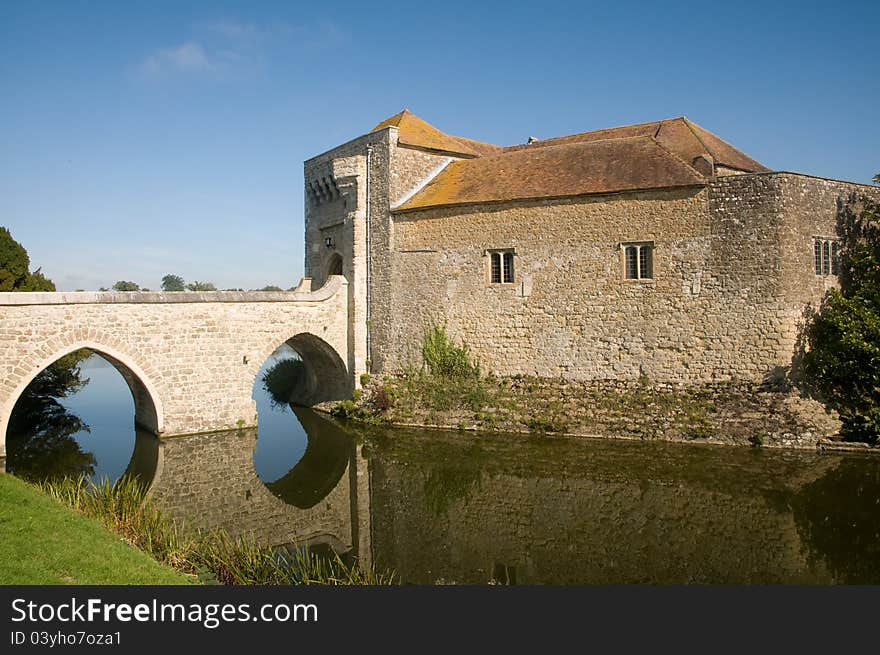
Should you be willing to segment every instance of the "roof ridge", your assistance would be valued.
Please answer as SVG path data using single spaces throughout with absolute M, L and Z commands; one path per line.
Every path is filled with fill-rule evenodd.
M 685 117 L 682 117 L 685 124 L 688 128 L 691 133 L 703 147 L 707 153 L 713 158 L 713 169 L 714 167 L 714 161 L 717 157 L 693 128 L 693 126 L 689 120 Z
M 512 154 L 523 152 L 537 152 L 551 148 L 574 147 L 584 147 L 593 144 L 603 143 L 611 141 L 621 141 L 643 139 L 653 140 L 655 138 L 648 134 L 641 134 L 622 137 L 611 137 L 599 139 L 574 141 L 559 143 L 546 143 L 546 140 L 540 147 L 532 148 L 528 148 L 529 144 L 518 144 L 515 146 L 504 147 L 502 151 L 488 156 L 496 156 Z M 568 138 L 566 137 L 556 137 L 559 138 Z
M 384 120 L 371 130 L 371 133 L 384 129 L 394 127 L 398 129 L 398 144 L 428 151 L 452 154 L 468 157 L 481 157 L 484 153 L 502 149 L 500 146 L 447 133 L 421 118 L 406 108 L 400 112 Z
M 558 136 L 540 140 L 539 143 L 544 143 L 559 139 L 577 137 L 597 132 L 609 131 L 627 128 L 634 128 L 657 124 L 658 128 L 663 123 L 679 120 L 686 120 L 685 116 L 676 116 L 678 117 L 667 118 L 656 120 L 645 121 L 637 123 L 618 125 L 610 127 L 600 128 L 572 134 Z M 514 144 L 508 148 L 515 148 L 529 144 Z M 617 138 L 629 138 L 627 137 L 614 137 Z
M 709 130 L 685 118 L 686 123 L 695 136 L 706 148 L 708 153 L 712 156 L 715 161 L 719 160 L 719 155 L 714 152 L 706 145 L 704 140 L 699 136 L 698 131 L 701 131 L 710 137 L 716 140 L 728 148 L 736 154 L 740 155 L 753 164 L 756 164 L 767 171 L 772 170 L 759 161 L 744 152 L 736 146 Z M 727 167 L 749 172 L 750 169 L 742 166 L 736 166 L 729 162 L 722 161 L 722 164 Z M 723 154 L 721 159 L 724 159 Z
M 651 137 L 654 142 L 666 153 L 683 164 L 702 179 L 707 178 L 695 168 L 692 163 L 688 163 L 685 159 L 667 147 L 655 137 Z

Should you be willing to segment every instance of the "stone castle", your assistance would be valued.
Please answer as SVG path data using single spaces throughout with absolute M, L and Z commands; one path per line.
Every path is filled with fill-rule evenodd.
M 827 289 L 837 284 L 837 219 L 841 204 L 851 197 L 877 193 L 878 188 L 769 169 L 684 117 L 501 147 L 445 134 L 406 110 L 380 123 L 372 131 L 305 162 L 306 218 L 305 224 L 306 272 L 316 289 L 332 274 L 343 274 L 349 282 L 349 371 L 394 372 L 419 359 L 422 330 L 428 320 L 444 321 L 453 337 L 468 344 L 488 372 L 584 380 L 649 380 L 666 383 L 761 382 L 790 368 L 807 306 L 817 307 Z

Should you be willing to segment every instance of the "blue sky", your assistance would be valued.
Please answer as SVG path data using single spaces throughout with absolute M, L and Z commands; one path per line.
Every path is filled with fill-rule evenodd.
M 405 107 L 445 132 L 503 145 L 684 114 L 771 168 L 868 183 L 880 167 L 878 42 L 880 38 L 880 2 L 585 3 L 444 2 L 440 3 L 148 2 L 5 2 L 0 12 L 0 220 L 61 290 L 94 289 L 125 279 L 156 289 L 167 272 L 229 288 L 293 285 L 303 273 L 303 160 L 361 134 Z

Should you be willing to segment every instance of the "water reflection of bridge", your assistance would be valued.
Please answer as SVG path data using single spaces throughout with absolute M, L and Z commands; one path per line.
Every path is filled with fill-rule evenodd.
M 306 452 L 294 468 L 275 482 L 263 483 L 255 472 L 252 462 L 257 440 L 256 428 L 171 438 L 154 442 L 158 450 L 156 473 L 150 493 L 154 500 L 184 524 L 201 529 L 222 529 L 234 536 L 246 536 L 263 545 L 297 544 L 302 545 L 329 544 L 338 552 L 360 552 L 362 562 L 369 563 L 371 554 L 368 503 L 368 473 L 358 445 L 334 423 L 311 411 L 296 410 L 297 416 L 310 438 Z

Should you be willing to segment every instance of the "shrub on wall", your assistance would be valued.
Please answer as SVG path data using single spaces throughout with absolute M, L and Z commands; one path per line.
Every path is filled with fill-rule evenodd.
M 842 434 L 846 440 L 876 442 L 880 437 L 880 204 L 864 198 L 861 211 L 855 210 L 852 203 L 843 205 L 839 213 L 839 230 L 842 240 L 841 257 L 840 290 L 832 289 L 827 292 L 819 312 L 809 321 L 805 332 L 807 347 L 802 359 L 805 384 L 831 408 L 839 413 L 842 423 Z
M 433 321 L 426 325 L 423 335 L 422 354 L 424 363 L 432 375 L 455 379 L 472 379 L 481 377 L 479 363 L 473 361 L 467 345 L 457 346 L 447 334 L 445 325 Z

